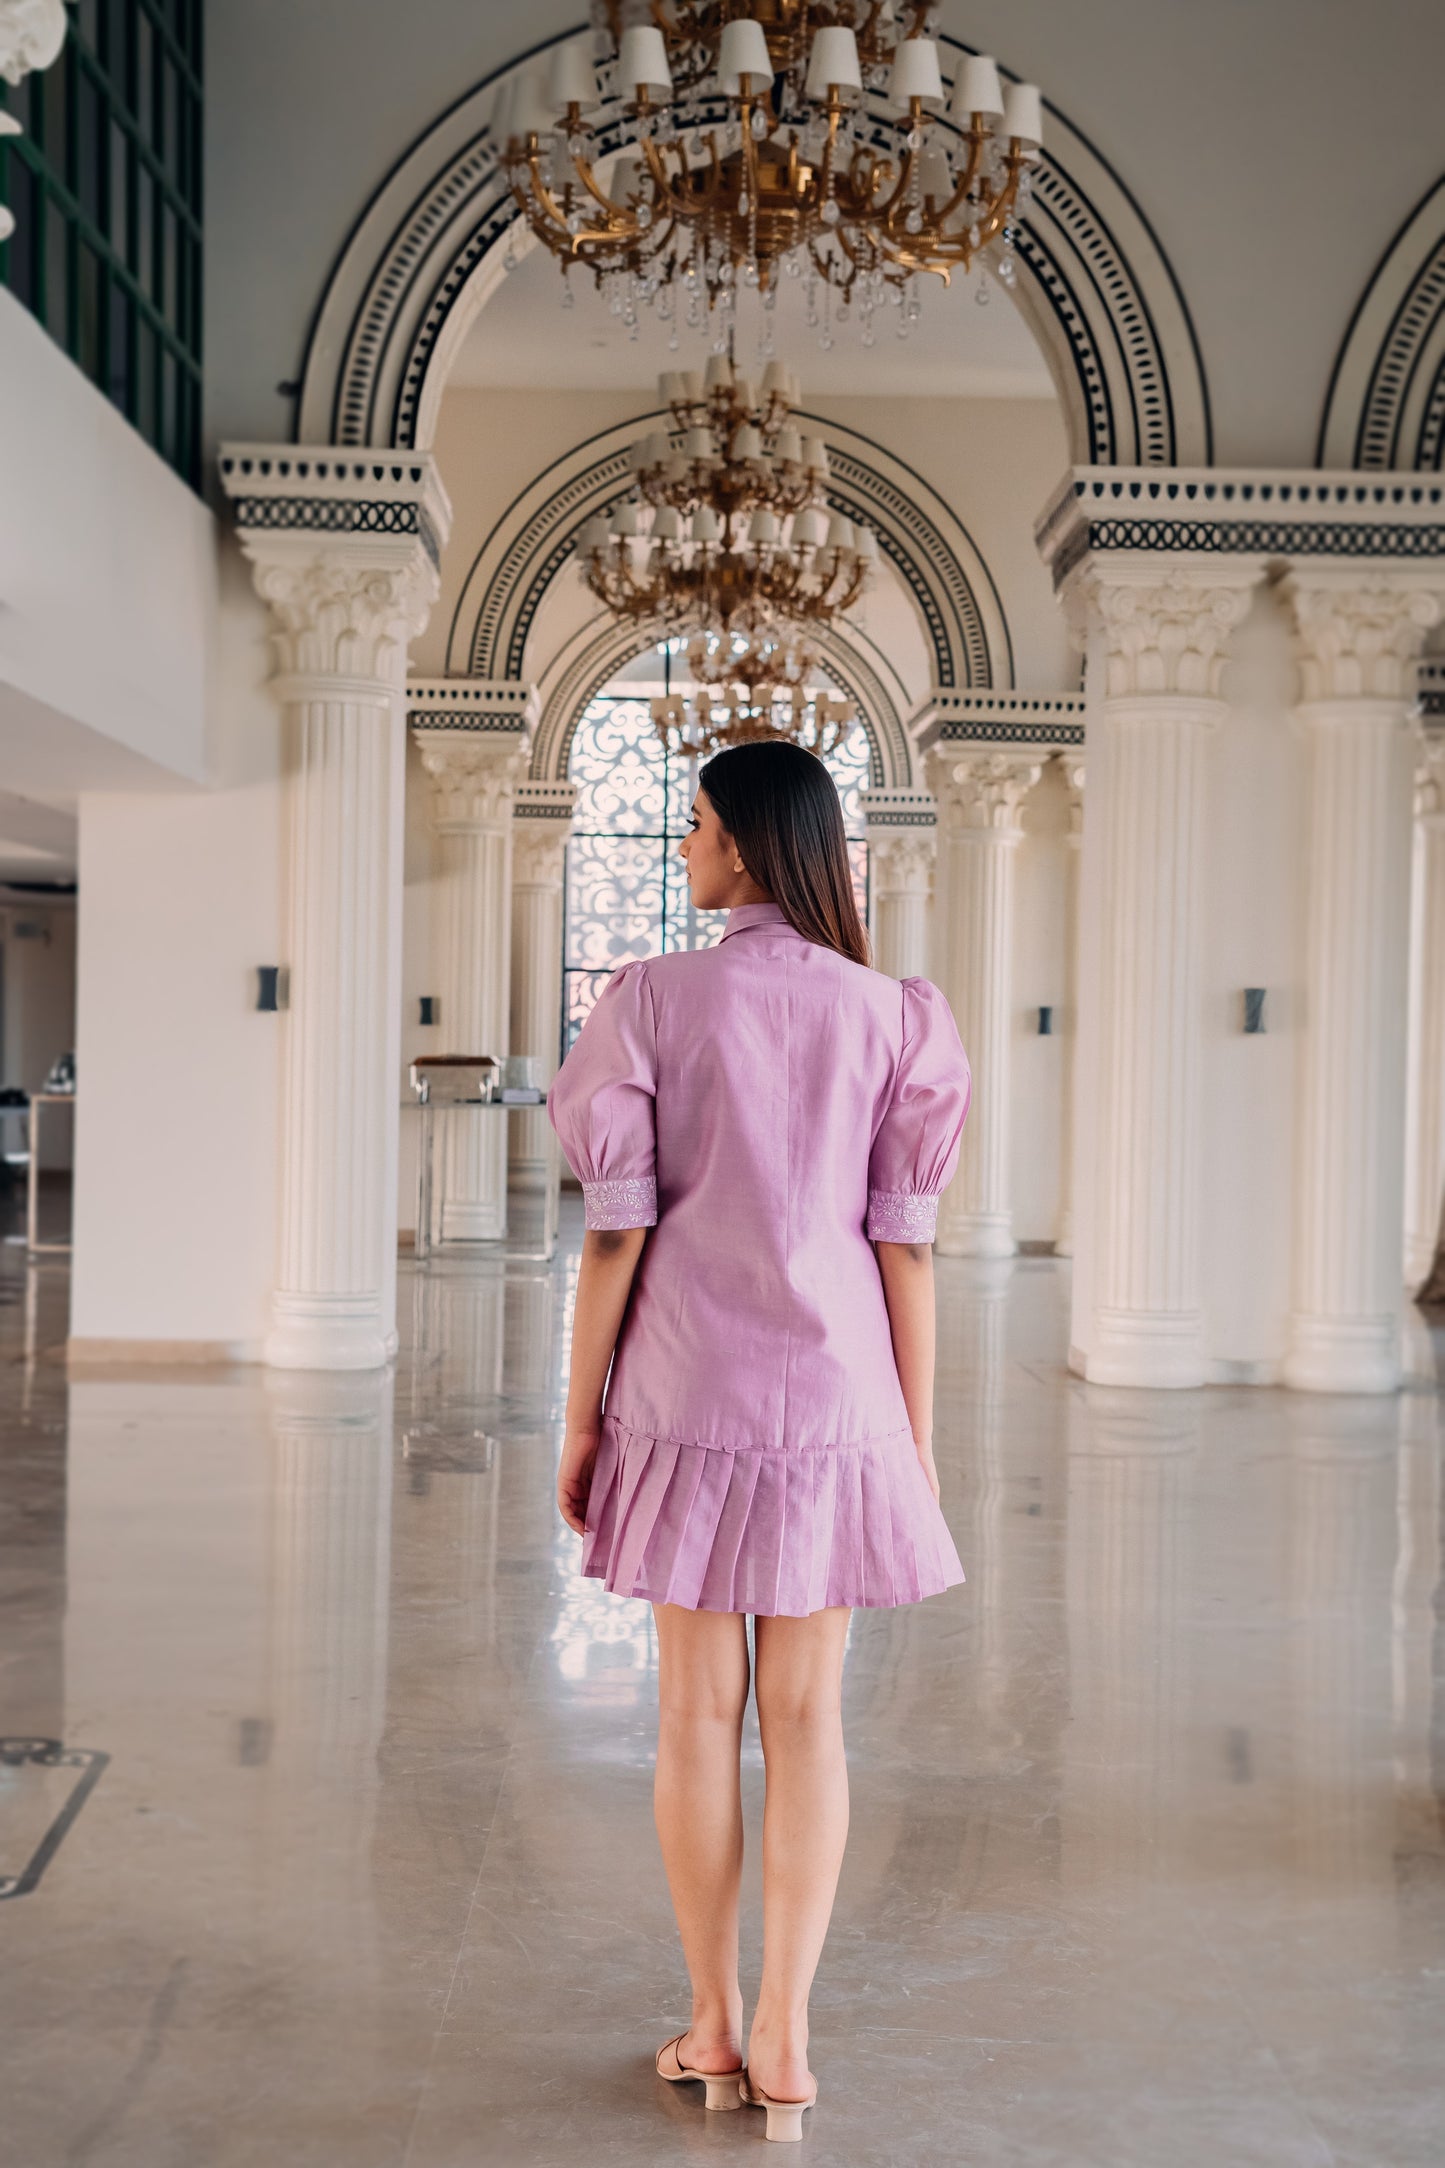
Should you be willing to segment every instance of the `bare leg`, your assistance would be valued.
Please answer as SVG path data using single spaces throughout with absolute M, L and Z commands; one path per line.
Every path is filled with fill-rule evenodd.
M 750 1679 L 745 1619 L 739 1614 L 695 1612 L 670 1605 L 654 1605 L 659 1641 L 659 1731 L 654 1799 L 657 1830 L 692 1987 L 692 2025 L 679 2050 L 680 2059 L 701 2070 L 727 2072 L 741 2062 L 741 1995 L 738 1980 L 738 1913 L 743 1844 L 740 1768 L 741 1727 Z
M 829 1923 L 848 1830 L 848 1786 L 841 1717 L 841 1672 L 850 1610 L 833 1607 L 805 1618 L 761 1617 L 756 1620 L 756 1695 L 766 1772 L 763 1860 L 764 1898 L 764 1958 L 761 1989 L 751 2029 L 748 2062 L 754 2082 L 776 2099 L 806 2099 L 812 2089 L 807 2057 L 809 1993 Z

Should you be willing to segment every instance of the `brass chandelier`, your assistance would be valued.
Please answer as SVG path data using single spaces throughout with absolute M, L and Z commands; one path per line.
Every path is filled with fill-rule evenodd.
M 792 420 L 797 386 L 779 363 L 768 364 L 759 391 L 736 374 L 727 356 L 712 356 L 705 375 L 667 371 L 659 382 L 662 401 L 671 411 L 673 435 L 658 430 L 638 439 L 630 452 L 636 494 L 583 527 L 577 545 L 580 568 L 590 591 L 618 618 L 670 633 L 757 636 L 787 627 L 817 630 L 829 626 L 861 600 L 879 559 L 874 531 L 826 508 L 827 452 L 820 438 L 802 436 Z
M 904 336 L 919 313 L 918 274 L 949 280 L 988 252 L 1002 284 L 1015 283 L 1014 232 L 1029 199 L 1042 130 L 1040 91 L 1028 84 L 1002 85 L 992 59 L 965 55 L 949 88 L 922 0 L 596 0 L 593 23 L 608 53 L 599 76 L 579 43 L 559 46 L 548 65 L 509 82 L 490 128 L 520 211 L 565 272 L 583 265 L 631 328 L 643 303 L 677 328 L 678 292 L 689 325 L 711 324 L 715 352 L 726 350 L 741 290 L 755 289 L 764 309 L 762 353 L 772 352 L 772 314 L 784 275 L 801 279 L 822 345 L 833 344 L 833 326 L 854 312 L 870 345 L 883 307 L 896 304 Z M 635 119 L 637 150 L 618 158 L 606 182 L 588 146 L 596 114 L 623 109 Z M 898 140 L 886 155 L 865 138 L 863 99 L 880 91 Z
M 689 692 L 669 691 L 650 702 L 652 721 L 665 747 L 682 757 L 703 758 L 734 745 L 784 737 L 825 758 L 843 745 L 857 718 L 853 702 L 845 696 L 817 689 L 821 658 L 815 645 L 785 630 L 750 636 L 694 634 L 684 652 L 694 688 Z

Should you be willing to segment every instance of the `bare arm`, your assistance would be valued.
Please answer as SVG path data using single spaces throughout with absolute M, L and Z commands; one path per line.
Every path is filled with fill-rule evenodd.
M 936 1499 L 940 1490 L 933 1456 L 932 1437 L 936 1328 L 932 1247 L 928 1244 L 877 1241 L 875 1247 L 888 1312 L 895 1360 L 914 1439 L 925 1472 Z
M 641 1227 L 618 1230 L 587 1230 L 584 1240 L 573 1322 L 565 1437 L 558 1481 L 558 1505 L 566 1524 L 580 1535 L 584 1531 L 587 1500 L 600 1427 L 604 1391 L 612 1357 L 648 1229 Z

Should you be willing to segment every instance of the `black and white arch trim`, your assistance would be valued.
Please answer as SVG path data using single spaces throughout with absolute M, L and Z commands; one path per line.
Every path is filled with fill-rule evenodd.
M 1331 378 L 1317 456 L 1320 467 L 1440 471 L 1445 465 L 1445 181 L 1443 177 L 1419 202 L 1394 237 L 1354 313 Z
M 485 123 L 504 77 L 538 56 L 539 47 L 466 93 L 420 137 L 386 178 L 359 221 L 331 276 L 307 350 L 297 428 L 300 441 L 417 449 L 429 447 L 451 358 L 503 275 L 503 251 L 517 212 L 496 164 Z M 1080 464 L 1206 465 L 1212 455 L 1207 389 L 1195 334 L 1179 285 L 1144 212 L 1108 161 L 1063 115 L 1050 107 L 1049 142 L 1038 176 L 1035 203 L 1021 231 L 1019 301 L 1047 356 L 1067 413 L 1073 459 Z M 631 138 L 625 118 L 614 112 L 597 130 L 602 148 L 618 147 Z

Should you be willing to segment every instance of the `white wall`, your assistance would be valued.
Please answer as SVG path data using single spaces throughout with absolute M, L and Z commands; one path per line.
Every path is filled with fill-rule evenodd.
M 1273 1383 L 1282 1359 L 1289 1311 L 1294 1187 L 1294 1098 L 1302 1016 L 1305 753 L 1292 725 L 1293 680 L 1287 631 L 1275 601 L 1264 592 L 1231 644 L 1223 690 L 1229 703 L 1209 746 L 1205 824 L 1205 928 L 1202 991 L 1200 1278 L 1207 1374 L 1213 1383 Z M 1092 1263 L 1088 1231 L 1093 1223 L 1097 1092 L 1098 931 L 1110 747 L 1107 735 L 1094 728 L 1089 740 L 1081 880 L 1080 1017 L 1076 1079 L 1075 1223 L 1079 1234 L 1074 1270 L 1071 1340 L 1076 1360 L 1092 1346 Z M 1243 1032 L 1242 995 L 1250 985 L 1266 989 L 1266 1032 L 1256 1037 Z
M 1067 461 L 1067 444 L 1060 407 L 1045 400 L 852 398 L 814 401 L 815 411 L 876 443 L 918 473 L 958 517 L 984 558 L 1008 624 L 1017 685 L 1027 691 L 1068 691 L 1079 684 L 1078 653 L 1033 540 L 1033 520 Z M 463 665 L 468 626 L 457 618 L 458 603 L 478 555 L 509 508 L 549 465 L 589 439 L 642 414 L 649 402 L 639 393 L 576 393 L 459 389 L 447 393 L 441 405 L 435 452 L 454 510 L 452 534 L 443 555 L 441 597 L 413 651 L 411 667 L 417 674 L 440 674 Z M 526 675 L 538 678 L 587 613 L 577 607 L 570 575 L 557 579 L 528 639 Z M 916 620 L 890 635 L 888 613 L 876 609 L 863 630 L 905 651 L 887 657 L 923 698 L 931 655 Z
M 1011 1175 L 1015 1235 L 1020 1242 L 1052 1242 L 1058 1234 L 1062 1205 L 1063 1092 L 1071 1022 L 1066 1010 L 1066 880 L 1070 850 L 1067 790 L 1057 764 L 1050 763 L 1020 809 L 1024 840 L 1018 847 L 1015 881 L 1014 994 L 1012 1021 Z M 1039 1035 L 1039 1009 L 1052 1008 L 1052 1033 Z
M 1274 599 L 1260 594 L 1251 617 L 1235 636 L 1226 686 L 1231 703 L 1209 749 L 1202 1099 L 1202 1253 L 1206 1353 L 1222 1381 L 1273 1382 L 1282 1356 L 1289 1311 L 1294 1175 L 1294 1115 L 1303 965 L 1305 749 L 1289 717 L 1294 688 L 1287 630 Z M 1244 987 L 1265 988 L 1265 1033 L 1245 1036 L 1242 1011 Z
M 87 792 L 80 804 L 77 1170 L 72 1336 L 77 1343 L 140 1342 L 255 1358 L 274 1276 L 278 1177 L 279 1017 L 255 1010 L 257 965 L 285 961 L 280 952 L 282 802 L 279 715 L 263 686 L 269 665 L 264 617 L 236 552 L 227 550 L 209 725 L 218 783 L 206 794 Z
M 0 290 L 0 475 L 0 780 L 10 791 L 48 791 L 70 801 L 84 787 L 164 786 L 172 777 L 201 781 L 207 767 L 205 688 L 214 600 L 216 534 L 214 518 L 7 292 Z
M 441 407 L 435 454 L 454 511 L 451 535 L 443 554 L 441 594 L 425 630 L 413 646 L 410 667 L 414 674 L 445 674 L 449 650 L 471 630 L 457 621 L 457 607 L 476 559 L 497 524 L 517 497 L 532 487 L 546 468 L 589 438 L 644 415 L 651 404 L 646 395 L 628 391 L 575 394 L 529 392 L 522 388 L 494 391 L 459 389 L 447 392 Z M 539 673 L 547 658 L 529 656 L 528 670 Z
M 276 1175 L 276 1019 L 254 1013 L 254 965 L 277 960 L 281 810 L 276 713 L 262 686 L 269 664 L 263 615 L 232 545 L 219 565 L 216 519 L 7 294 L 0 293 L 0 473 L 0 784 L 9 820 L 41 808 L 78 810 L 78 923 L 67 917 L 65 939 L 76 943 L 73 988 L 50 973 L 48 1021 L 26 1001 L 23 1083 L 36 1085 L 62 1042 L 77 1049 L 75 1232 L 72 1333 L 79 1342 L 200 1343 L 204 1349 L 255 1352 L 272 1278 Z M 24 973 L 24 944 L 6 942 L 10 981 Z M 53 1147 L 64 1147 L 63 1125 L 51 1124 Z
M 876 441 L 915 472 L 945 501 L 976 544 L 998 591 L 1012 643 L 1015 685 L 1028 692 L 1053 692 L 1078 689 L 1078 650 L 1053 595 L 1051 579 L 1033 541 L 1034 520 L 1060 478 L 1069 458 L 1063 414 L 1056 402 L 1036 399 L 893 399 L 822 399 L 812 402 L 820 413 Z
M 440 992 L 433 967 L 433 886 L 434 848 L 429 806 L 430 788 L 415 741 L 408 736 L 406 778 L 402 971 L 401 1069 L 398 1085 L 402 1108 L 399 1140 L 398 1225 L 403 1234 L 414 1234 L 416 1223 L 419 1121 L 409 1080 L 409 1064 L 422 1054 L 447 1051 L 444 1026 L 426 1027 L 419 1024 L 420 996 Z

